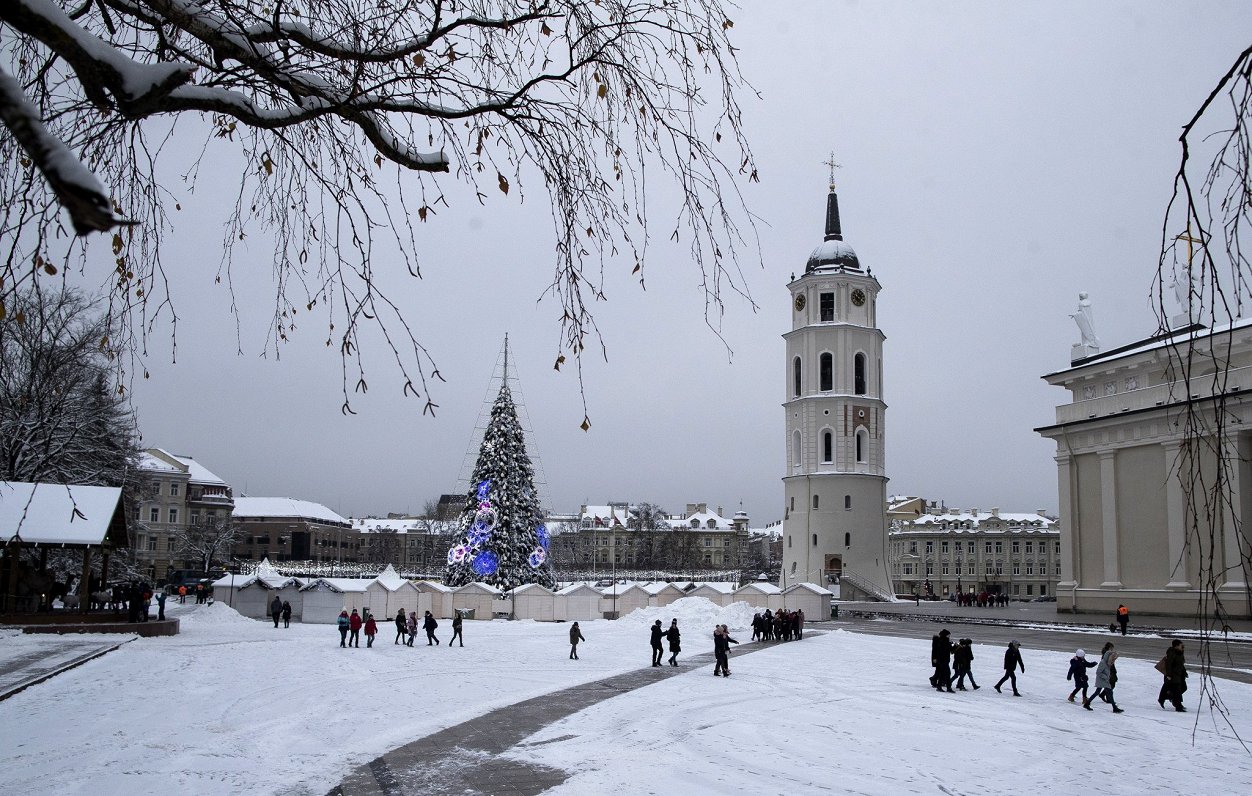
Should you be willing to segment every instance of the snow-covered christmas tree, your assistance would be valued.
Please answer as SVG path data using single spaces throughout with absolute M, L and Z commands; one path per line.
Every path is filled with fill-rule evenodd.
M 493 405 L 470 482 L 460 533 L 449 550 L 444 579 L 446 585 L 455 587 L 474 582 L 484 582 L 505 590 L 529 583 L 537 583 L 555 589 L 555 578 L 548 564 L 549 536 L 543 524 L 532 464 L 526 452 L 524 433 L 518 417 L 506 375 Z

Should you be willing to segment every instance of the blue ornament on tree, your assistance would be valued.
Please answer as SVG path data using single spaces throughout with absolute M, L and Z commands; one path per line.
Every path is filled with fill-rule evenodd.
M 537 569 L 543 564 L 546 559 L 546 552 L 541 548 L 535 548 L 528 558 L 528 562 L 531 567 Z
M 488 492 L 490 485 L 490 479 L 485 479 L 479 483 L 477 490 L 477 498 L 480 503 L 488 499 Z
M 545 525 L 541 523 L 537 527 L 536 531 L 539 542 L 542 548 L 546 550 L 549 547 L 550 539 L 548 532 Z
M 498 569 L 499 559 L 496 553 L 489 551 L 480 551 L 473 559 L 471 563 L 471 568 L 476 575 L 485 576 L 493 574 Z

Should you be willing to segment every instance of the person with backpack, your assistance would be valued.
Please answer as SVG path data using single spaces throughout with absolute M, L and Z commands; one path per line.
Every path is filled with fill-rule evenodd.
M 995 686 L 995 690 L 1002 694 L 1001 687 L 1006 680 L 1011 682 L 1013 696 L 1021 696 L 1016 684 L 1016 671 L 1019 666 L 1023 674 L 1025 670 L 1019 649 L 1019 643 L 1014 640 L 1009 642 L 1004 655 L 1004 664 L 1005 673 Z
M 579 627 L 579 623 L 575 621 L 570 628 L 569 633 L 569 638 L 571 646 L 569 657 L 571 659 L 578 660 L 577 646 L 580 641 L 586 641 L 582 635 Z
M 455 613 L 452 621 L 453 635 L 449 642 L 450 649 L 455 641 L 459 641 L 459 646 L 464 647 L 462 633 L 463 619 L 460 613 Z
M 1067 699 L 1073 703 L 1077 694 L 1081 691 L 1084 703 L 1088 702 L 1088 690 L 1089 680 L 1086 669 L 1097 666 L 1096 662 L 1086 660 L 1084 650 L 1080 648 L 1076 650 L 1074 657 L 1070 661 L 1067 679 L 1073 681 L 1074 687 Z
M 423 626 L 428 639 L 428 646 L 441 644 L 439 640 L 434 634 L 438 626 L 437 621 L 430 611 L 426 611 Z
M 367 611 L 363 629 L 367 639 L 367 648 L 371 648 L 377 634 L 378 630 L 377 624 L 373 615 Z

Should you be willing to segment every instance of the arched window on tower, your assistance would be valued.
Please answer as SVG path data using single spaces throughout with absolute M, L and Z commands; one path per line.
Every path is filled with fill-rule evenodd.
M 818 538 L 817 534 L 812 534 L 812 544 L 815 548 L 818 544 Z
M 819 387 L 820 391 L 828 392 L 833 390 L 833 355 L 828 352 L 821 354 L 819 360 L 819 376 L 820 382 Z
M 814 510 L 819 509 L 819 495 L 813 495 L 812 506 Z
M 798 469 L 802 463 L 801 452 L 801 435 L 799 430 L 795 430 L 793 433 L 792 438 L 793 465 Z
M 866 356 L 862 353 L 857 353 L 854 358 L 854 392 L 858 395 L 864 395 L 866 392 Z
M 800 397 L 802 393 L 802 359 L 798 356 L 793 359 L 793 397 Z
M 851 495 L 845 495 L 844 506 L 846 510 L 851 510 L 852 506 L 852 500 Z
M 856 433 L 856 463 L 865 463 L 867 452 L 867 433 L 865 429 L 858 429 Z
M 851 548 L 850 547 L 850 532 L 845 532 L 845 547 Z
M 827 430 L 822 433 L 822 459 L 823 463 L 831 463 L 833 460 L 833 435 L 831 431 Z

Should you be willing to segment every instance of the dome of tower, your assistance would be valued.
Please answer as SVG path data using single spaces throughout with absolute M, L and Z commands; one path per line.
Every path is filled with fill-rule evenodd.
M 806 267 L 806 272 L 829 269 L 861 271 L 861 267 L 858 259 L 852 247 L 845 241 L 838 239 L 827 239 L 822 242 L 813 250 L 808 259 Z

